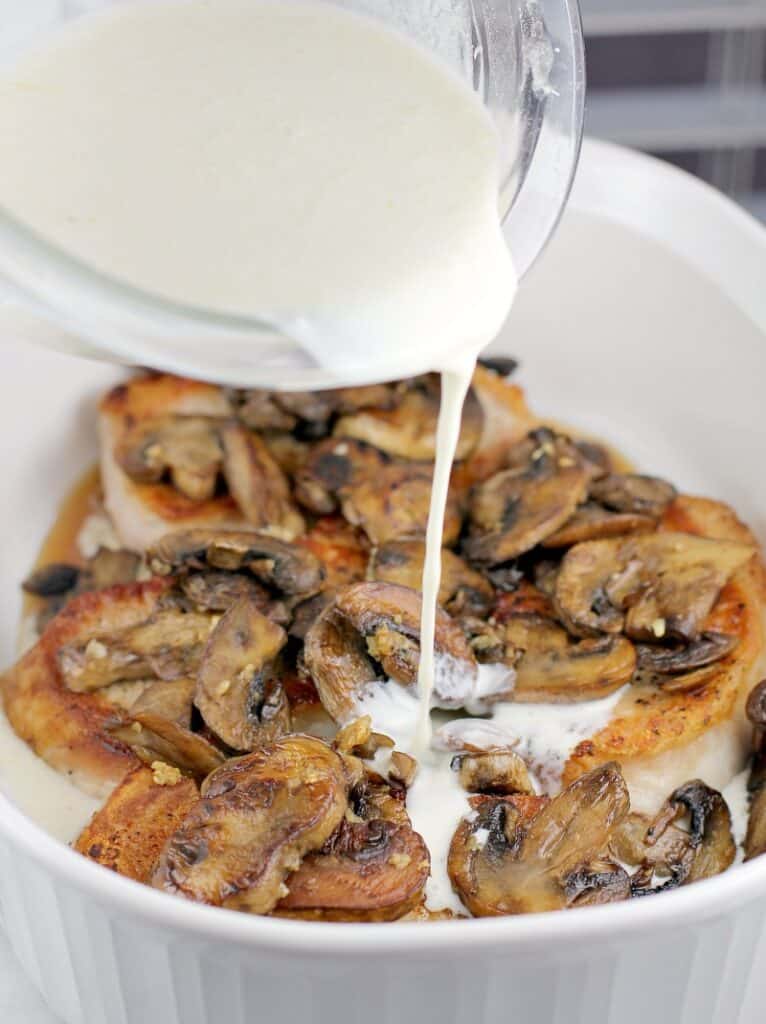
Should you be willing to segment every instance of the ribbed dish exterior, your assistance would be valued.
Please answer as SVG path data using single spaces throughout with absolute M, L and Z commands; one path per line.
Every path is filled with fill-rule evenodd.
M 5 841 L 0 841 L 0 904 L 4 926 L 15 953 L 53 1011 L 68 1024 L 248 1024 L 260 1021 L 312 1024 L 388 1024 L 529 1024 L 763 1024 L 766 1001 L 766 897 L 728 914 L 663 934 L 594 943 L 557 943 L 555 917 L 551 918 L 551 941 L 545 959 L 515 951 L 473 955 L 469 945 L 440 957 L 412 955 L 323 957 L 319 940 L 316 955 L 262 952 L 239 942 L 202 941 L 174 928 L 128 918 L 66 883 L 56 883 L 36 862 L 21 860 Z

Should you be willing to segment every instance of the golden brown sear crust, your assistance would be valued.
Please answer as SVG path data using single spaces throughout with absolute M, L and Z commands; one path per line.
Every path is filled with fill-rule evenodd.
M 124 543 L 135 550 L 142 550 L 172 529 L 210 526 L 251 529 L 233 497 L 227 493 L 217 494 L 205 501 L 196 501 L 184 495 L 168 482 L 141 482 L 132 479 L 118 464 L 116 454 L 122 441 L 140 424 L 162 416 L 205 416 L 221 418 L 231 415 L 229 404 L 222 389 L 208 384 L 164 374 L 151 373 L 139 376 L 112 389 L 100 403 L 101 470 L 107 508 Z
M 166 842 L 179 826 L 200 795 L 193 779 L 183 777 L 173 784 L 158 784 L 151 768 L 142 765 L 131 770 L 75 841 L 74 849 L 88 858 L 122 875 L 143 883 L 149 882 L 155 864 Z
M 764 650 L 763 604 L 764 598 L 764 566 L 755 555 L 724 587 L 705 625 L 706 630 L 737 636 L 739 642 L 728 655 L 707 669 L 699 687 L 687 692 L 669 692 L 652 685 L 634 684 L 619 704 L 609 725 L 577 746 L 565 766 L 563 780 L 565 785 L 595 766 L 615 758 L 626 770 L 631 759 L 658 755 L 668 750 L 685 746 L 716 726 L 738 715 L 760 668 Z M 667 509 L 659 529 L 681 531 L 710 538 L 757 544 L 752 534 L 725 503 L 682 495 Z
M 84 643 L 94 635 L 130 628 L 148 617 L 169 585 L 166 580 L 154 579 L 149 582 L 117 585 L 101 591 L 86 593 L 75 598 L 51 621 L 38 642 L 0 681 L 5 712 L 16 733 L 53 768 L 69 776 L 78 787 L 97 795 L 106 793 L 140 762 L 131 749 L 112 735 L 108 727 L 128 721 L 116 707 L 97 693 L 75 693 L 65 687 L 57 662 L 57 654 L 62 645 Z

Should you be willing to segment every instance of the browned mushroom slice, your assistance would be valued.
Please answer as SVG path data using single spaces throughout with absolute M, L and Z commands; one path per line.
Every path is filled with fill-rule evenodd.
M 207 777 L 202 789 L 202 798 L 193 806 L 165 846 L 152 879 L 153 886 L 195 901 L 261 914 L 270 912 L 286 894 L 284 883 L 287 873 L 297 870 L 305 854 L 321 848 L 340 825 L 347 808 L 348 781 L 342 758 L 324 742 L 307 736 L 290 735 L 241 758 L 231 760 Z
M 190 727 L 193 700 L 196 684 L 194 678 L 181 678 L 173 680 L 157 680 L 148 685 L 131 705 L 130 709 L 133 714 L 144 713 L 155 714 L 186 728 Z
M 633 645 L 623 637 L 604 636 L 576 641 L 557 623 L 551 619 L 534 613 L 518 613 L 506 619 L 504 625 L 506 642 L 516 653 L 516 680 L 511 699 L 520 702 L 562 702 L 592 700 L 605 697 L 630 681 L 636 668 L 636 654 Z
M 434 461 L 436 446 L 436 433 L 440 404 L 439 379 L 424 378 L 406 392 L 395 406 L 389 409 L 371 408 L 340 417 L 332 431 L 336 437 L 352 438 L 369 444 L 393 456 L 411 460 Z M 461 430 L 455 457 L 457 461 L 467 458 L 476 447 L 480 439 L 483 425 L 482 408 L 474 392 L 470 389 L 463 406 Z
M 679 675 L 709 666 L 728 656 L 738 644 L 738 637 L 731 635 L 710 631 L 703 633 L 697 638 L 684 645 L 663 646 L 655 644 L 638 644 L 636 649 L 639 668 L 661 675 Z
M 585 497 L 592 470 L 569 440 L 556 435 L 546 428 L 534 431 L 509 452 L 510 468 L 501 471 L 479 486 L 473 494 L 470 509 L 470 535 L 464 546 L 469 559 L 490 565 L 506 562 L 528 551 L 562 527 L 572 516 Z
M 476 916 L 490 916 L 562 909 L 583 896 L 583 886 L 567 883 L 571 876 L 596 859 L 606 847 L 613 829 L 625 818 L 629 809 L 628 791 L 617 764 L 611 763 L 599 767 L 581 777 L 525 823 L 518 804 L 499 800 L 472 821 L 463 821 L 453 837 L 448 859 L 448 870 L 453 886 L 469 910 Z M 617 887 L 617 896 L 626 895 Z
M 141 565 L 141 557 L 134 552 L 123 549 L 116 550 L 100 547 L 94 556 L 88 560 L 79 589 L 88 589 L 99 590 L 116 584 L 136 581 Z
M 664 870 L 657 871 L 660 861 L 656 855 L 648 860 L 651 870 L 640 871 L 633 881 L 633 896 L 641 896 L 713 876 L 726 870 L 735 861 L 736 847 L 731 830 L 731 818 L 728 806 L 720 793 L 698 780 L 693 780 L 676 789 L 647 830 L 644 842 L 646 846 L 651 847 L 664 840 L 667 854 Z M 670 840 L 666 841 L 666 833 L 678 819 L 686 816 L 689 820 L 688 832 L 675 827 Z M 652 880 L 658 873 L 667 875 L 666 880 L 657 883 Z
M 321 564 L 313 553 L 300 545 L 285 542 L 264 533 L 232 530 L 195 529 L 168 534 L 148 552 L 149 565 L 156 574 L 163 575 L 183 571 L 216 568 L 231 572 L 248 570 L 269 586 L 287 595 L 310 595 L 320 589 L 324 576 Z
M 631 879 L 624 867 L 610 860 L 599 858 L 585 865 L 580 866 L 565 877 L 564 884 L 567 906 L 571 908 L 600 905 L 629 899 L 632 894 Z
M 587 502 L 577 508 L 574 514 L 564 525 L 542 541 L 542 546 L 546 548 L 559 548 L 568 547 L 584 541 L 602 539 L 636 533 L 649 532 L 656 528 L 656 520 L 650 516 L 635 513 L 615 512 L 593 502 Z
M 130 771 L 75 841 L 75 850 L 90 859 L 120 874 L 143 883 L 149 882 L 153 868 L 164 845 L 179 826 L 187 813 L 199 798 L 198 788 L 191 778 L 182 777 L 173 785 L 157 785 L 150 767 L 138 766 Z
M 508 378 L 520 367 L 517 359 L 511 357 L 494 356 L 483 356 L 478 359 L 478 364 L 485 369 L 503 378 Z
M 157 483 L 168 471 L 174 488 L 193 501 L 205 501 L 213 496 L 222 462 L 223 454 L 215 421 L 204 417 L 186 416 L 170 416 L 142 422 L 126 432 L 115 453 L 117 461 L 127 475 L 138 482 Z
M 645 515 L 657 519 L 661 517 L 667 507 L 675 498 L 677 494 L 676 489 L 669 483 L 661 479 L 647 475 L 613 473 L 593 481 L 589 489 L 590 496 L 602 505 L 617 512 L 641 516 Z
M 420 901 L 430 870 L 429 853 L 421 837 L 413 830 L 402 799 L 378 776 L 370 775 L 350 792 L 348 817 L 320 851 L 307 856 L 298 870 L 286 880 L 288 894 L 279 904 L 278 913 L 325 920 L 366 921 L 397 920 Z
M 237 418 L 249 428 L 256 431 L 269 430 L 279 430 L 290 431 L 297 425 L 297 417 L 280 406 L 273 392 L 259 389 L 254 389 L 239 392 L 233 391 L 228 394 Z
M 158 761 L 174 767 L 179 771 L 202 780 L 226 760 L 221 751 L 202 736 L 157 713 L 150 711 L 135 711 L 131 709 L 130 716 L 133 720 L 131 724 L 121 724 L 109 730 L 113 736 L 130 747 L 141 760 L 152 766 Z
M 261 614 L 252 598 L 242 597 L 226 612 L 211 634 L 201 660 L 194 701 L 208 727 L 231 748 L 240 751 L 252 750 L 255 746 L 270 742 L 289 730 L 290 722 L 288 700 L 273 663 L 286 641 L 284 629 Z
M 578 635 L 625 632 L 635 639 L 654 642 L 667 638 L 691 640 L 697 637 L 722 588 L 734 572 L 752 557 L 755 549 L 745 544 L 668 531 L 643 536 L 581 543 L 570 549 L 565 555 L 556 581 L 555 598 L 557 608 L 568 628 Z
M 424 537 L 428 518 L 433 464 L 394 459 L 367 444 L 351 439 L 330 438 L 316 445 L 305 465 L 295 474 L 296 496 L 301 503 L 317 514 L 324 515 L 335 511 L 338 505 L 348 522 L 361 527 L 374 545 L 379 545 L 393 539 L 420 539 Z M 451 488 L 445 517 L 444 544 L 451 544 L 457 539 L 462 523 L 461 495 L 456 488 Z
M 453 616 L 468 615 L 487 615 L 493 601 L 494 593 L 492 586 L 484 576 L 473 569 L 461 558 L 445 547 L 442 551 L 442 567 L 440 588 L 438 598 L 439 604 Z M 368 569 L 369 578 L 405 586 L 417 591 L 422 589 L 422 575 L 425 556 L 425 544 L 420 541 L 401 541 L 390 541 L 373 551 Z
M 181 576 L 178 582 L 178 586 L 181 592 L 195 609 L 210 612 L 224 612 L 234 603 L 243 597 L 250 597 L 262 612 L 280 623 L 287 619 L 287 610 L 281 602 L 274 601 L 269 591 L 250 576 L 240 573 L 210 570 Z
M 487 751 L 459 754 L 452 759 L 451 768 L 457 771 L 460 783 L 467 792 L 504 795 L 517 794 L 535 795 L 535 790 L 530 778 L 526 763 L 520 756 L 510 749 L 496 749 Z
M 60 596 L 73 591 L 77 584 L 81 571 L 80 567 L 65 563 L 49 563 L 37 569 L 24 580 L 22 587 L 25 592 L 34 596 L 46 598 Z
M 345 723 L 355 716 L 358 700 L 378 677 L 374 662 L 380 664 L 386 676 L 408 687 L 416 684 L 419 661 L 419 640 L 421 597 L 417 592 L 392 584 L 373 582 L 355 584 L 339 590 L 333 603 L 320 616 L 306 635 L 304 653 L 305 665 L 318 689 L 323 705 L 336 722 Z M 477 666 L 462 630 L 447 614 L 438 608 L 436 627 L 437 677 L 435 683 L 435 697 L 440 707 L 457 707 L 473 699 Z M 449 665 L 449 671 L 440 672 L 440 666 Z
M 289 482 L 261 437 L 237 422 L 228 422 L 219 429 L 223 448 L 223 471 L 230 492 L 247 520 L 259 529 L 284 540 L 291 540 L 305 531 L 305 522 L 291 499 Z
M 67 688 L 76 692 L 92 691 L 119 681 L 157 676 L 164 679 L 172 679 L 187 676 L 195 672 L 205 643 L 214 625 L 213 616 L 166 607 L 157 611 L 143 623 L 120 632 L 93 637 L 84 644 L 62 646 L 57 653 L 58 665 Z
M 745 860 L 749 860 L 766 853 L 766 680 L 762 680 L 751 692 L 746 705 L 747 717 L 754 728 L 755 748 L 748 781 L 748 788 L 750 795 L 750 806 L 747 831 L 744 843 Z

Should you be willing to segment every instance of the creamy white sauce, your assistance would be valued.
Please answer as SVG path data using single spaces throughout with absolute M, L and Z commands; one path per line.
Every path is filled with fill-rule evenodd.
M 448 67 L 382 22 L 329 5 L 232 0 L 116 5 L 73 23 L 0 74 L 0 203 L 33 229 L 103 272 L 170 299 L 223 312 L 269 317 L 329 369 L 359 368 L 398 377 L 414 362 L 437 371 L 457 352 L 474 352 L 493 339 L 507 314 L 514 290 L 514 272 L 498 219 L 499 143 L 494 123 L 478 96 Z M 185 354 L 203 372 L 216 366 L 216 348 L 188 338 Z
M 748 782 L 750 773 L 749 769 L 738 773 L 723 790 L 722 794 L 730 810 L 732 821 L 732 833 L 737 845 L 737 855 L 735 863 L 741 863 L 744 857 L 743 846 L 747 831 L 750 805 L 750 797 L 748 791 Z
M 450 843 L 460 819 L 471 813 L 467 795 L 450 765 L 455 752 L 467 745 L 483 748 L 505 745 L 512 746 L 528 763 L 538 791 L 553 794 L 558 791 L 563 765 L 579 741 L 592 735 L 606 724 L 623 694 L 623 689 L 605 699 L 571 705 L 497 704 L 488 719 L 454 719 L 437 727 L 434 740 L 441 750 L 423 749 L 417 732 L 422 726 L 422 704 L 417 697 L 396 682 L 388 681 L 370 686 L 357 704 L 358 715 L 370 715 L 374 729 L 391 737 L 399 750 L 411 753 L 418 758 L 418 772 L 407 794 L 407 807 L 414 829 L 423 836 L 431 856 L 431 875 L 426 890 L 426 904 L 432 910 L 447 908 L 464 913 L 459 897 L 453 892 L 447 871 L 447 859 Z M 497 666 L 480 666 L 477 689 L 488 686 L 481 676 L 497 679 Z M 385 761 L 375 763 L 380 771 L 385 771 Z
M 73 785 L 67 778 L 50 767 L 27 746 L 14 732 L 0 706 L 0 789 L 18 808 L 55 838 L 68 843 L 75 839 L 103 801 L 87 795 Z

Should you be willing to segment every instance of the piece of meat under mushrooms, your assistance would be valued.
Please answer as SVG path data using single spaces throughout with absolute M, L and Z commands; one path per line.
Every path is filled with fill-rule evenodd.
M 322 704 L 335 721 L 343 724 L 357 716 L 357 702 L 380 677 L 375 663 L 380 665 L 385 676 L 407 687 L 415 686 L 418 670 L 421 603 L 421 595 L 408 588 L 386 583 L 374 582 L 354 584 L 338 591 L 334 601 L 319 617 L 306 634 L 304 652 L 305 665 L 318 690 Z M 437 665 L 434 696 L 439 707 L 457 707 L 472 699 L 477 672 L 476 663 L 461 629 L 443 610 L 437 609 L 435 648 Z
M 630 892 L 627 874 L 614 864 L 606 871 L 601 857 L 614 830 L 629 812 L 628 790 L 617 765 L 610 762 L 582 776 L 525 822 L 516 797 L 486 802 L 475 818 L 461 821 L 451 843 L 447 866 L 453 887 L 469 910 L 476 916 L 491 916 L 563 909 L 576 903 L 599 902 L 592 888 L 605 884 L 604 898 L 625 899 Z
M 755 751 L 753 757 L 748 784 L 750 796 L 750 807 L 747 832 L 744 843 L 745 859 L 749 860 L 766 853 L 766 680 L 762 680 L 753 690 L 749 696 L 746 707 L 747 716 L 754 729 Z
M 322 847 L 342 822 L 348 805 L 349 781 L 342 757 L 320 740 L 301 735 L 290 735 L 240 758 L 232 759 L 210 775 L 203 784 L 201 799 L 194 804 L 163 850 L 151 881 L 155 887 L 196 901 L 259 914 L 269 913 L 287 893 L 284 883 L 288 874 L 299 869 L 303 856 Z
M 89 859 L 120 874 L 143 883 L 149 882 L 156 861 L 166 842 L 179 826 L 187 813 L 199 798 L 198 788 L 191 778 L 180 777 L 174 784 L 158 784 L 151 769 L 140 764 L 127 774 L 75 841 L 74 848 Z
M 438 602 L 452 616 L 468 615 L 483 616 L 489 612 L 494 596 L 493 588 L 484 576 L 473 569 L 460 557 L 445 547 L 441 555 L 441 577 Z M 417 591 L 421 591 L 425 548 L 424 541 L 389 541 L 373 551 L 368 568 L 368 578 L 405 586 Z
M 585 497 L 594 470 L 568 439 L 555 434 L 547 428 L 538 428 L 510 450 L 508 458 L 509 466 L 475 488 L 470 505 L 470 532 L 463 549 L 470 560 L 489 565 L 504 563 L 530 550 L 562 527 L 572 516 Z
M 433 467 L 432 463 L 412 462 L 393 458 L 367 444 L 351 439 L 330 438 L 317 444 L 303 467 L 295 475 L 296 498 L 308 509 L 319 515 L 331 514 L 339 506 L 345 518 L 354 525 L 360 526 L 373 544 L 380 545 L 395 539 L 421 539 L 425 537 L 429 509 Z M 462 525 L 461 495 L 451 486 L 446 510 L 443 542 L 448 545 L 456 541 Z
M 666 638 L 687 641 L 697 638 L 722 588 L 731 576 L 753 556 L 754 549 L 748 545 L 730 541 L 714 540 L 689 534 L 668 531 L 630 538 L 587 542 L 575 546 L 566 553 L 556 580 L 555 601 L 557 609 L 568 629 L 582 636 L 624 632 L 634 639 L 653 642 Z
M 309 596 L 321 589 L 324 573 L 320 562 L 312 552 L 297 544 L 285 542 L 266 534 L 244 531 L 204 529 L 200 528 L 168 534 L 149 550 L 147 557 L 150 568 L 158 575 L 204 570 L 211 568 L 229 572 L 248 571 L 268 586 L 287 596 Z
M 193 501 L 205 501 L 213 496 L 223 459 L 223 452 L 215 420 L 203 417 L 178 415 L 142 421 L 126 431 L 115 452 L 116 460 L 125 473 L 139 483 L 159 483 L 168 472 L 174 488 Z
M 625 637 L 607 636 L 574 640 L 554 619 L 535 613 L 515 613 L 504 620 L 503 627 L 506 646 L 513 651 L 516 680 L 511 699 L 517 702 L 566 702 L 598 699 L 607 696 L 630 681 L 636 668 L 636 654 L 633 646 Z
M 439 377 L 424 377 L 405 392 L 391 409 L 371 408 L 343 416 L 336 423 L 333 432 L 334 436 L 350 438 L 367 443 L 392 456 L 411 460 L 434 461 L 436 449 L 436 432 L 440 406 L 440 394 Z M 455 456 L 458 461 L 467 458 L 479 443 L 483 425 L 482 408 L 473 390 L 469 390 L 463 406 L 461 429 Z
M 375 773 L 367 772 L 362 780 L 353 787 L 349 796 L 349 809 L 339 829 L 330 838 L 321 851 L 307 855 L 298 870 L 286 879 L 288 894 L 278 905 L 276 912 L 283 916 L 342 921 L 386 921 L 398 919 L 420 902 L 430 870 L 430 856 L 423 840 L 413 829 L 406 811 L 402 792 L 394 789 Z
M 253 599 L 246 596 L 234 603 L 217 624 L 210 636 L 201 659 L 194 701 L 208 727 L 231 748 L 238 751 L 249 751 L 260 745 L 271 742 L 290 729 L 290 718 L 288 700 L 273 663 L 287 640 L 284 629 L 260 613 Z

